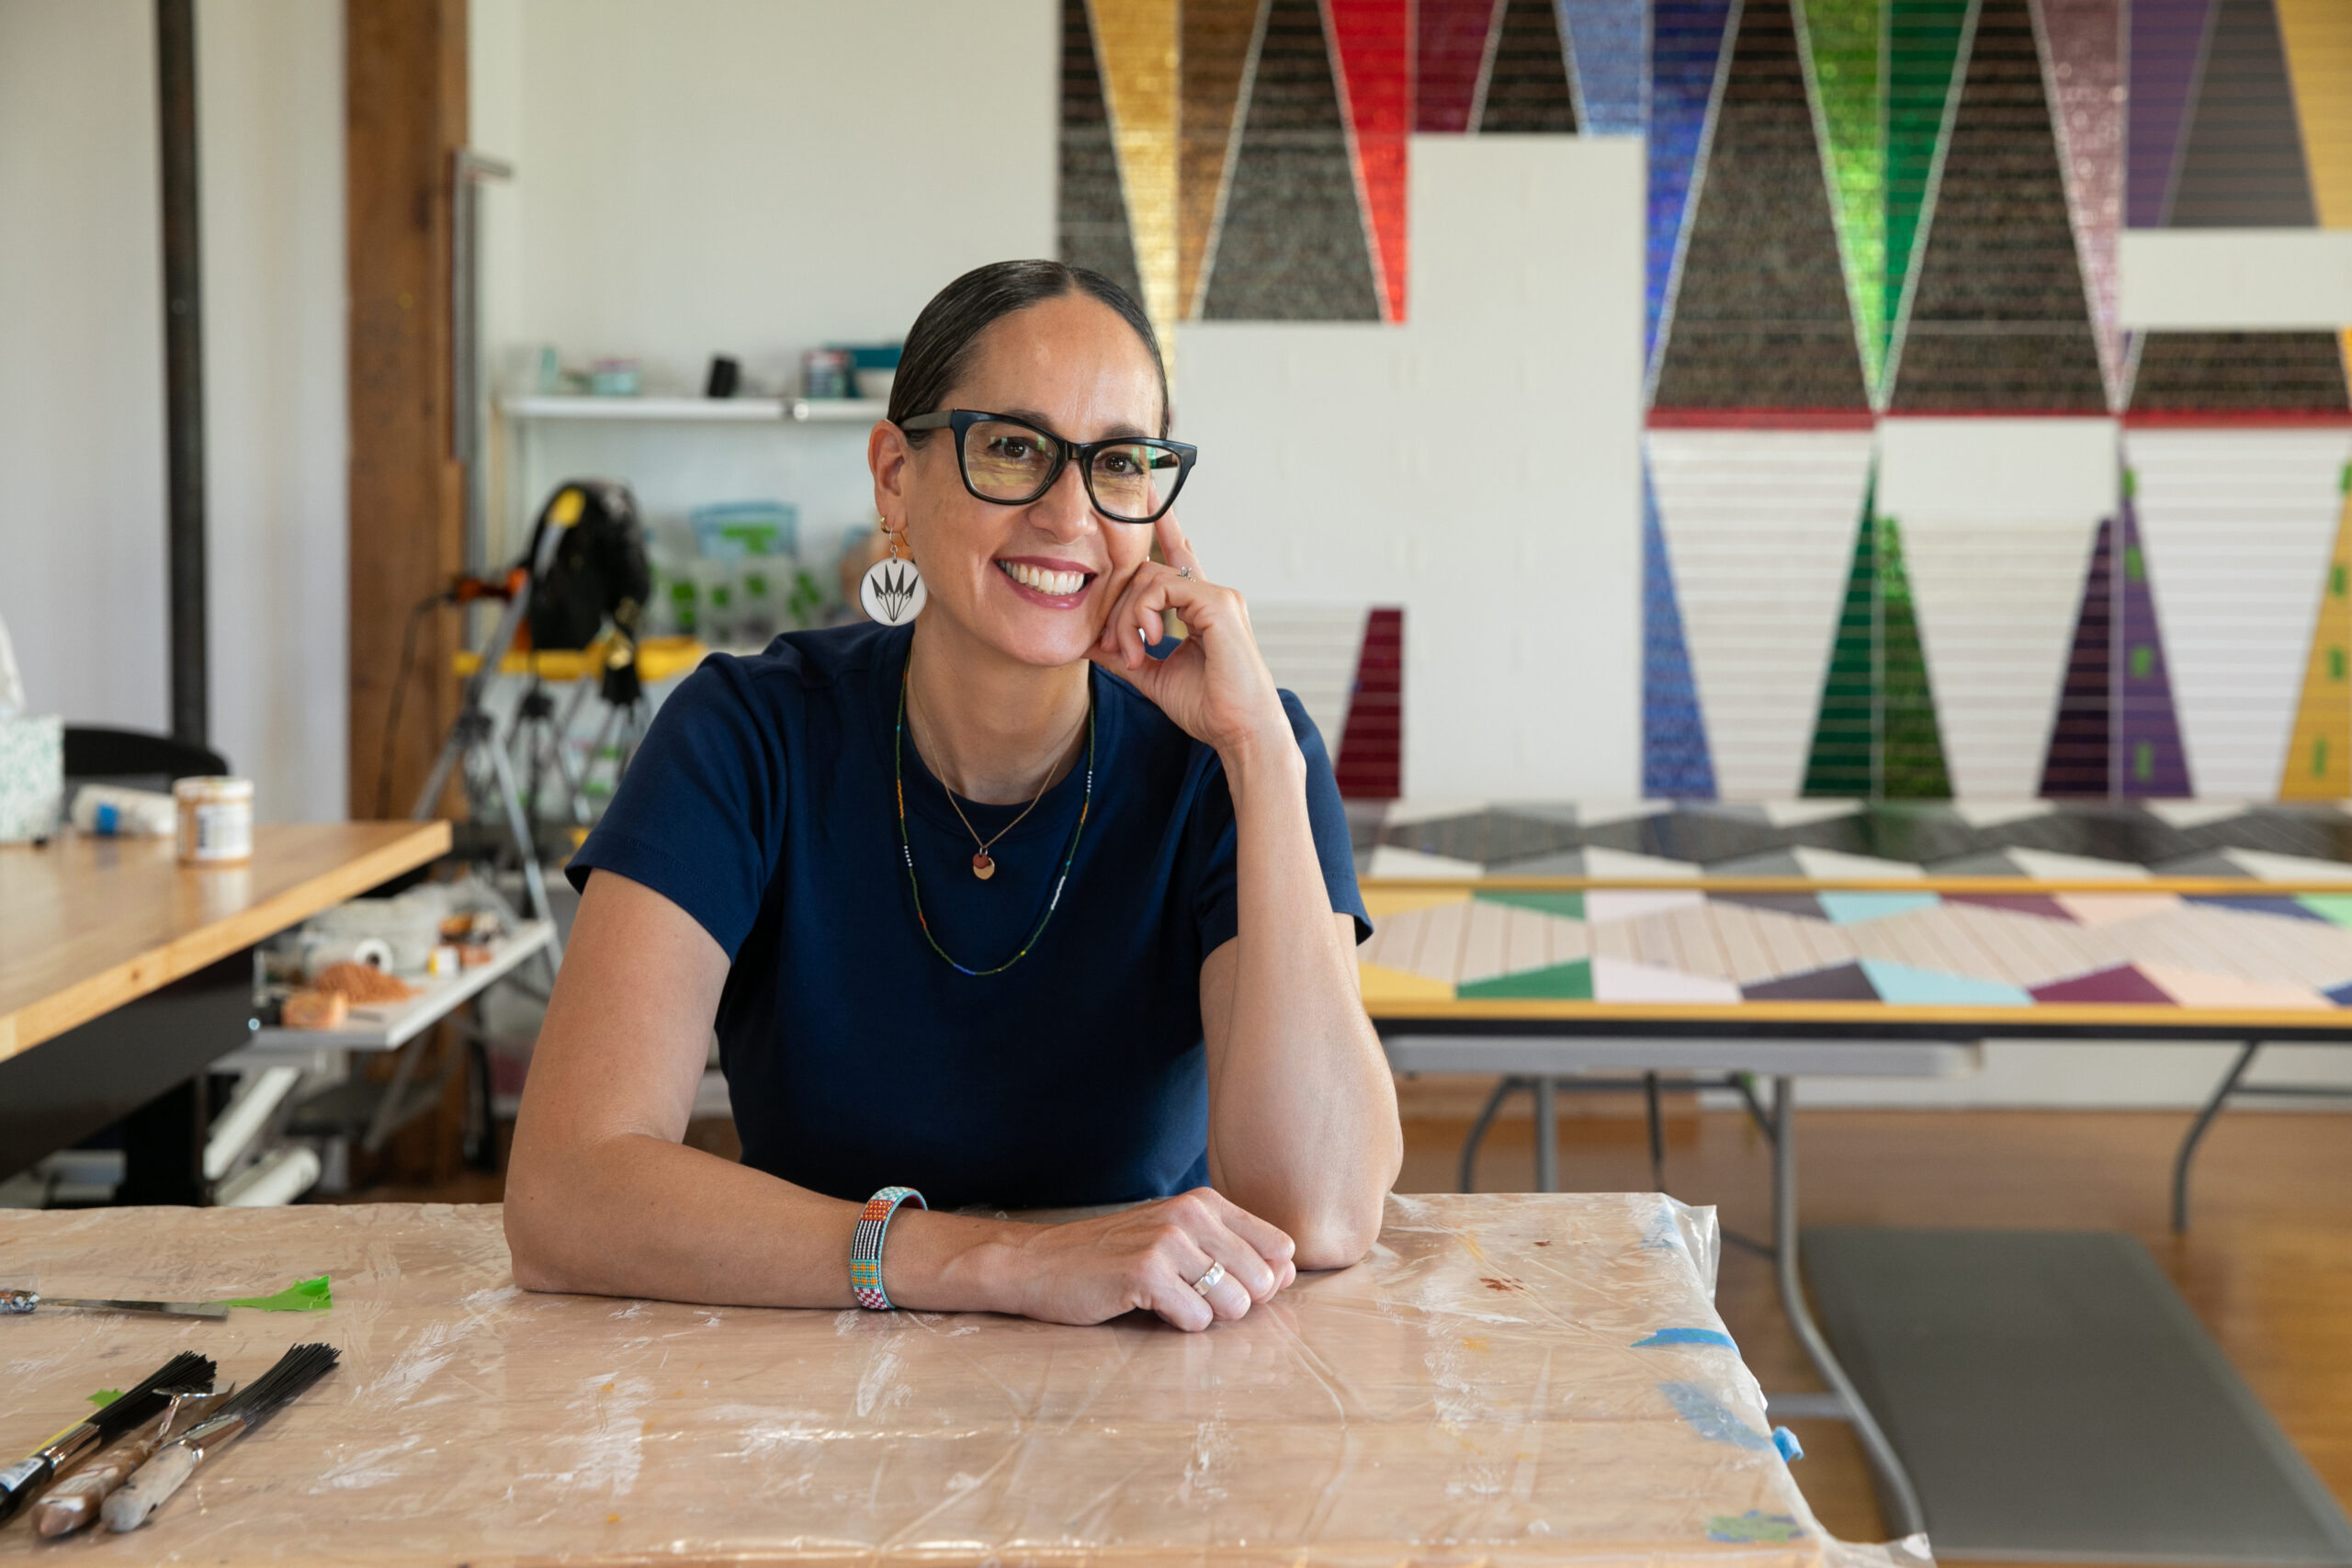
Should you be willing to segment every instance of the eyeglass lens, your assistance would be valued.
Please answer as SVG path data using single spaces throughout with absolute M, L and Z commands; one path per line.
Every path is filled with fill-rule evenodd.
M 1020 504 L 1035 500 L 1052 478 L 1063 447 L 1056 438 L 1009 420 L 974 423 L 966 434 L 962 451 L 967 479 L 976 491 L 991 500 Z M 1141 441 L 1106 446 L 1092 454 L 1084 479 L 1095 504 L 1108 516 L 1127 521 L 1150 521 L 1167 507 L 1182 474 L 1182 465 L 1175 452 Z

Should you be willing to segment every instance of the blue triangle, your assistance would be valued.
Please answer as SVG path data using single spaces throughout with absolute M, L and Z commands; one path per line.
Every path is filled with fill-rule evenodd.
M 1644 645 L 1643 694 L 1644 793 L 1654 797 L 1713 799 L 1717 789 L 1663 533 L 1645 462 Z
M 1645 364 L 1658 364 L 1658 340 L 1686 218 L 1694 202 L 1698 171 L 1713 104 L 1714 85 L 1731 12 L 1731 0 L 1658 0 L 1651 10 L 1647 220 Z
M 1589 135 L 1641 135 L 1645 129 L 1644 107 L 1645 25 L 1648 19 L 1645 0 L 1557 0 L 1563 35 L 1568 41 L 1577 85 L 1580 128 Z
M 1883 1000 L 1891 1005 L 2031 1006 L 2033 998 L 2027 991 L 2007 983 L 1928 970 L 1888 961 L 1866 958 L 1859 961 L 1867 977 Z
M 1834 926 L 1852 925 L 1933 907 L 1940 902 L 1940 896 L 1931 892 L 1822 891 L 1815 895 L 1823 912 Z

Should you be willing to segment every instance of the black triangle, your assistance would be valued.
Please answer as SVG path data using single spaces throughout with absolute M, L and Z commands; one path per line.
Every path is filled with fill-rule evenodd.
M 2216 0 L 2199 85 L 2186 131 L 2179 172 L 2166 221 L 2169 227 L 2312 227 L 2317 220 L 2283 47 L 2271 0 Z
M 2344 412 L 2350 407 L 2342 350 L 2336 334 L 2326 332 L 2155 332 L 2143 334 L 2130 405 L 2132 412 Z
M 1355 175 L 1317 0 L 1272 0 L 1203 306 L 1204 319 L 1379 321 L 1381 314 Z
M 1557 17 L 1551 0 L 1508 0 L 1496 38 L 1478 130 L 1480 133 L 1573 133 L 1579 130 Z
M 1892 408 L 1904 412 L 2107 412 L 2107 400 L 2081 267 L 2078 262 L 2029 0 L 1984 0 L 1948 145 L 1910 311 L 1901 329 Z
M 1062 0 L 1061 116 L 1057 240 L 1060 260 L 1102 273 L 1139 299 L 1142 290 L 1085 0 Z
M 1659 408 L 1754 408 L 1866 410 L 1869 405 L 1789 0 L 1747 0 L 1708 149 L 1654 400 Z

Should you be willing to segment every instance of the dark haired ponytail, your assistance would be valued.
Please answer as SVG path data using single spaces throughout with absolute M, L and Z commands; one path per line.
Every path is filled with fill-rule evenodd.
M 1159 434 L 1167 435 L 1170 420 L 1165 371 L 1155 331 L 1140 305 L 1118 283 L 1093 270 L 1050 260 L 1012 260 L 989 264 L 967 272 L 942 289 L 923 309 L 908 333 L 888 402 L 888 417 L 893 423 L 939 410 L 968 367 L 975 344 L 983 332 L 1003 317 L 1053 299 L 1081 292 L 1113 310 L 1128 324 L 1149 354 L 1163 398 Z M 909 434 L 910 442 L 920 442 L 928 432 Z

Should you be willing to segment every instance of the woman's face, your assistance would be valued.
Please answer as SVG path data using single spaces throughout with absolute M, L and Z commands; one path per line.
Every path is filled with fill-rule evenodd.
M 961 480 L 953 430 L 931 431 L 919 447 L 910 447 L 895 427 L 883 426 L 872 444 L 878 506 L 893 527 L 901 524 L 929 593 L 925 617 L 945 616 L 973 638 L 1024 663 L 1062 666 L 1085 658 L 1125 581 L 1148 558 L 1154 533 L 1150 526 L 1106 521 L 1091 507 L 1077 463 L 1068 464 L 1045 496 L 1025 505 L 1001 505 L 971 496 Z M 1080 292 L 1022 310 L 993 323 L 977 341 L 967 371 L 942 406 L 1013 415 L 1073 444 L 1161 434 L 1162 407 L 1158 367 L 1132 328 L 1112 310 Z

